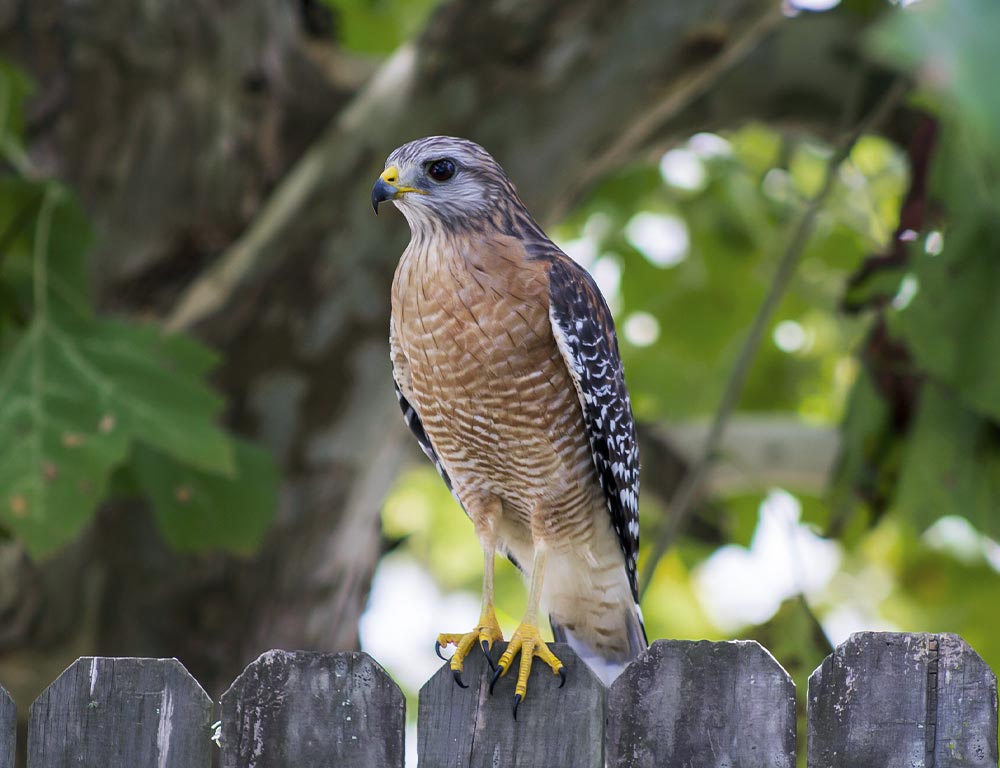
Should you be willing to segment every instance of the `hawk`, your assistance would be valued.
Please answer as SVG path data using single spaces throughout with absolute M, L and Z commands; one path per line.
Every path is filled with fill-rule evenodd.
M 525 696 L 533 657 L 539 658 L 565 681 L 563 664 L 540 638 L 538 610 L 547 611 L 556 641 L 567 642 L 607 683 L 647 645 L 637 592 L 639 458 L 633 418 L 611 313 L 593 279 L 545 235 L 526 209 L 505 172 L 481 146 L 464 139 L 434 135 L 405 144 L 392 152 L 372 192 L 373 208 L 390 199 L 407 219 L 412 235 L 395 272 L 391 297 L 390 343 L 396 394 L 409 428 L 471 520 L 484 552 L 483 604 L 479 622 L 470 632 L 439 635 L 437 646 L 456 645 L 449 664 L 460 686 L 464 659 L 478 643 L 494 668 L 491 690 L 520 654 L 513 713 Z M 494 559 L 505 554 L 522 572 L 530 587 L 526 612 L 495 667 L 489 654 L 495 641 L 503 639 L 493 608 Z

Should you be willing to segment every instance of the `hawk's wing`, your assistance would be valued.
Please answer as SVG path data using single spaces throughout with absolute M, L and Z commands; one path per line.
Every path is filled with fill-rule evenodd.
M 390 319 L 390 345 L 394 384 L 396 396 L 407 425 L 416 438 L 420 447 L 424 453 L 432 462 L 449 490 L 455 495 L 450 477 L 441 463 L 432 443 L 424 428 L 419 416 L 409 400 L 412 396 L 412 389 L 409 366 L 405 356 L 399 348 L 396 340 L 394 323 Z
M 564 254 L 551 254 L 550 281 L 550 319 L 557 344 L 577 389 L 587 430 L 593 458 L 613 526 L 623 552 L 631 591 L 638 603 L 637 564 L 639 538 L 638 515 L 639 463 L 636 433 L 613 321 L 609 308 L 590 274 Z

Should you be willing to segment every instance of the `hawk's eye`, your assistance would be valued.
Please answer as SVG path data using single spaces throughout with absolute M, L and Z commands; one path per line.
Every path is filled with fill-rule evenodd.
M 442 159 L 431 162 L 427 171 L 430 177 L 436 181 L 441 182 L 446 181 L 452 177 L 456 170 L 455 163 L 449 159 Z

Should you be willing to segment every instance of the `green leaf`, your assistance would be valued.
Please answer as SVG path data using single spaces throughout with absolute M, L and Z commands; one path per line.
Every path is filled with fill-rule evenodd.
M 902 467 L 897 498 L 897 508 L 920 529 L 927 527 L 941 516 L 961 515 L 982 531 L 995 538 L 1000 537 L 1000 517 L 995 513 L 1000 507 L 1000 438 L 995 425 L 967 409 L 962 402 L 938 386 L 930 383 L 924 386 Z
M 977 151 L 998 158 L 996 137 L 1000 129 L 1000 89 L 996 88 L 995 77 L 1000 58 L 995 33 L 1000 26 L 1000 5 L 994 0 L 926 0 L 887 15 L 886 21 L 876 27 L 869 39 L 871 49 L 878 55 L 904 69 L 915 73 L 927 92 L 934 94 L 946 110 L 958 112 L 969 131 L 969 138 Z
M 160 529 L 169 543 L 178 550 L 191 551 L 222 549 L 245 554 L 253 552 L 260 544 L 277 506 L 278 477 L 270 456 L 262 449 L 242 440 L 233 440 L 235 467 L 232 477 L 224 477 L 196 469 L 156 452 L 144 449 L 137 450 L 133 458 L 133 467 L 139 486 L 151 500 Z
M 0 281 L 9 286 L 12 297 L 25 312 L 40 309 L 45 313 L 71 320 L 92 317 L 85 254 L 92 240 L 92 231 L 82 211 L 68 190 L 51 181 L 34 181 L 14 176 L 0 177 Z M 39 286 L 34 285 L 39 267 L 44 271 Z M 36 308 L 36 302 L 44 302 L 44 307 Z M 35 261 L 38 253 L 42 255 L 42 261 Z M 43 203 L 45 208 L 44 225 L 42 221 Z M 45 242 L 36 242 L 40 236 Z
M 73 536 L 89 518 L 106 485 L 108 474 L 123 460 L 130 442 L 140 442 L 205 471 L 229 476 L 235 469 L 232 447 L 227 437 L 213 422 L 222 401 L 189 372 L 173 370 L 150 342 L 150 330 L 102 320 L 63 329 L 39 315 L 0 368 L 0 499 L 5 499 L 4 518 L 35 555 L 52 550 Z
M 124 459 L 129 443 L 111 400 L 94 397 L 91 391 L 58 372 L 65 364 L 61 347 L 38 323 L 23 336 L 0 370 L 0 521 L 22 540 L 30 553 L 37 556 L 48 553 L 73 537 L 86 523 L 103 495 L 110 470 Z
M 324 4 L 334 12 L 336 37 L 344 47 L 365 53 L 389 53 L 419 30 L 439 0 L 323 0 Z
M 231 475 L 234 470 L 232 450 L 226 435 L 214 422 L 222 405 L 222 399 L 189 371 L 176 366 L 178 347 L 172 347 L 169 342 L 157 344 L 158 331 L 115 321 L 101 321 L 60 336 L 71 368 L 68 374 L 76 376 L 116 403 L 124 421 L 134 439 L 163 452 L 177 460 L 209 472 Z
M 166 364 L 173 370 L 182 371 L 191 376 L 205 376 L 219 364 L 219 355 L 216 351 L 189 337 L 179 334 L 165 334 L 153 326 L 132 326 L 134 332 L 145 334 L 149 345 L 158 349 Z
M 76 312 L 51 289 L 61 275 L 51 268 L 78 258 L 87 241 L 76 242 L 66 234 L 80 225 L 63 189 L 47 184 L 32 231 L 30 288 L 34 315 L 27 330 L 18 335 L 0 366 L 0 520 L 20 537 L 33 555 L 42 555 L 64 544 L 82 528 L 103 496 L 110 474 L 123 460 L 131 443 L 140 442 L 200 470 L 225 475 L 236 469 L 230 440 L 214 423 L 222 401 L 199 379 L 211 357 L 191 343 L 167 339 L 157 331 L 114 321 L 92 319 L 87 312 Z M 73 300 L 86 301 L 83 293 Z
M 921 367 L 951 386 L 975 409 L 1000 422 L 1000 313 L 1000 303 L 995 299 L 1000 293 L 1000 227 L 985 217 L 977 221 L 968 221 L 946 233 L 944 251 L 936 257 L 913 251 L 911 258 L 919 288 L 916 296 L 908 307 L 900 313 L 895 327 L 902 334 Z M 973 217 L 973 211 L 966 211 L 963 215 Z
M 24 101 L 33 89 L 30 79 L 21 70 L 0 59 L 0 156 L 16 165 L 22 164 L 24 153 L 23 141 L 24 125 Z

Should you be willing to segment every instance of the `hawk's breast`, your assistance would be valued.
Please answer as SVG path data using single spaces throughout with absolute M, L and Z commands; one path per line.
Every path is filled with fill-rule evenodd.
M 463 492 L 486 492 L 496 495 L 526 524 L 532 509 L 544 504 L 559 518 L 572 517 L 579 523 L 591 516 L 599 489 L 578 397 L 553 336 L 548 310 L 548 276 L 544 264 L 523 259 L 512 247 L 496 240 L 460 254 L 453 248 L 409 250 L 401 260 L 393 286 L 393 311 L 398 343 L 410 366 L 413 404 L 461 499 Z

